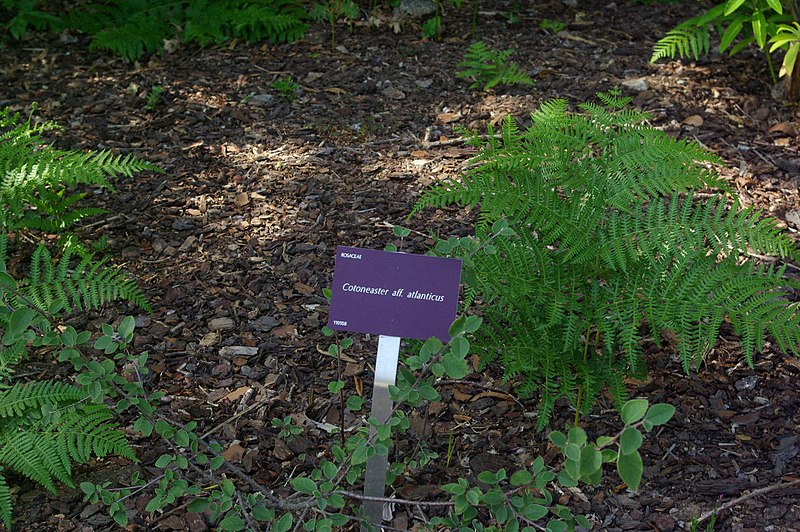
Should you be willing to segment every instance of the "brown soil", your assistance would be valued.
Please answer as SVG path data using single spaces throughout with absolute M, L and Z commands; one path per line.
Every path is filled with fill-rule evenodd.
M 457 142 L 458 127 L 481 128 L 510 114 L 523 119 L 544 100 L 560 96 L 577 105 L 599 91 L 641 78 L 647 89 L 626 89 L 637 105 L 653 114 L 653 124 L 675 136 L 704 144 L 729 162 L 724 174 L 743 201 L 768 211 L 795 233 L 800 223 L 798 182 L 800 110 L 772 99 L 765 61 L 753 51 L 731 58 L 714 55 L 702 61 L 647 63 L 654 40 L 702 7 L 690 2 L 671 4 L 580 0 L 574 9 L 557 0 L 522 2 L 517 23 L 508 23 L 515 2 L 482 2 L 475 36 L 496 48 L 516 48 L 515 60 L 536 79 L 535 87 L 479 92 L 454 75 L 471 38 L 470 8 L 446 13 L 444 38 L 439 42 L 421 40 L 418 20 L 404 20 L 401 33 L 360 24 L 337 27 L 337 48 L 331 51 L 325 27 L 314 28 L 303 41 L 283 46 L 240 44 L 204 50 L 183 47 L 135 66 L 87 50 L 85 42 L 37 36 L 2 51 L 0 105 L 23 111 L 39 101 L 38 115 L 65 126 L 56 144 L 72 149 L 110 149 L 143 157 L 163 167 L 165 174 L 146 174 L 116 183 L 117 191 L 92 196 L 112 212 L 79 230 L 87 240 L 108 236 L 109 253 L 138 279 L 155 307 L 152 315 L 139 315 L 136 348 L 150 352 L 153 368 L 152 388 L 166 390 L 165 410 L 179 420 L 197 419 L 203 431 L 213 429 L 234 460 L 261 484 L 279 489 L 291 474 L 310 470 L 332 442 L 319 423 L 339 423 L 340 410 L 325 387 L 336 375 L 336 361 L 320 353 L 329 342 L 319 332 L 327 317 L 323 288 L 329 286 L 335 245 L 383 248 L 395 223 L 414 228 L 409 250 L 425 251 L 430 230 L 443 235 L 470 230 L 462 213 L 455 210 L 404 220 L 421 191 L 433 181 L 457 176 L 475 151 Z M 799 360 L 772 351 L 758 357 L 754 369 L 741 362 L 737 338 L 725 335 L 699 374 L 684 375 L 671 352 L 652 353 L 650 380 L 631 384 L 630 393 L 677 406 L 676 418 L 644 442 L 645 477 L 639 494 L 631 494 L 610 474 L 602 486 L 565 492 L 562 501 L 594 518 L 596 530 L 688 530 L 692 519 L 741 497 L 717 519 L 717 530 L 800 530 L 800 485 L 782 486 L 800 478 Z M 486 394 L 487 387 L 512 391 L 495 366 L 460 383 L 442 385 L 443 403 L 433 408 L 432 429 L 420 422 L 410 437 L 423 436 L 444 457 L 452 433 L 456 453 L 448 468 L 441 458 L 416 478 L 405 478 L 393 488 L 403 498 L 435 497 L 434 485 L 499 462 L 510 469 L 540 452 L 557 461 L 544 436 L 533 431 L 535 399 L 514 401 L 506 394 Z M 15 496 L 18 529 L 96 530 L 112 527 L 104 510 L 82 504 L 80 494 L 67 490 L 54 498 L 25 483 Z M 146 498 L 130 501 L 133 529 L 206 529 L 201 517 L 180 510 L 153 517 L 143 513 Z M 368 392 L 376 341 L 357 334 L 345 375 L 350 391 L 363 381 Z M 608 403 L 584 421 L 591 434 L 611 433 L 620 427 Z M 306 430 L 287 447 L 269 421 L 291 414 Z M 274 81 L 291 75 L 301 86 L 291 101 L 271 88 Z M 137 441 L 144 465 L 159 453 L 155 439 Z M 145 110 L 146 95 L 157 84 L 165 89 L 154 111 Z M 229 356 L 224 346 L 257 346 L 257 356 Z M 558 34 L 537 29 L 544 18 L 569 24 Z M 398 508 L 395 527 L 412 528 L 414 519 L 405 508 Z M 564 406 L 557 411 L 551 427 L 563 427 L 573 415 Z M 121 465 L 112 461 L 85 474 L 100 477 Z M 116 309 L 92 320 L 116 319 Z M 753 490 L 778 486 L 762 495 Z

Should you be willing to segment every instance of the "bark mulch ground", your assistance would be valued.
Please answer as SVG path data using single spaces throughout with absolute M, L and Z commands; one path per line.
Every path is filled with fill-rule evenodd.
M 111 212 L 78 230 L 87 240 L 108 237 L 109 253 L 139 280 L 155 308 L 153 314 L 137 316 L 136 348 L 152 354 L 152 387 L 167 391 L 165 408 L 179 420 L 197 419 L 203 432 L 213 428 L 228 457 L 264 485 L 280 488 L 292 473 L 307 471 L 332 442 L 324 423 L 338 424 L 341 413 L 325 387 L 336 374 L 336 361 L 322 354 L 328 342 L 319 332 L 327 317 L 323 288 L 329 286 L 336 244 L 381 248 L 392 240 L 393 223 L 414 229 L 406 250 L 425 251 L 429 232 L 445 235 L 470 231 L 464 212 L 450 210 L 404 219 L 426 184 L 459 174 L 475 151 L 457 141 L 459 127 L 482 128 L 511 114 L 522 120 L 545 99 L 562 96 L 575 105 L 618 85 L 655 118 L 652 123 L 679 138 L 699 141 L 728 161 L 724 175 L 746 203 L 765 209 L 795 234 L 800 226 L 798 182 L 800 109 L 772 98 L 765 61 L 753 51 L 731 58 L 714 54 L 701 61 L 647 63 L 654 40 L 702 7 L 696 4 L 580 0 L 576 8 L 557 1 L 482 2 L 475 36 L 496 48 L 515 48 L 515 59 L 536 81 L 535 87 L 479 92 L 454 76 L 471 37 L 471 10 L 449 11 L 442 41 L 420 40 L 419 20 L 404 19 L 400 34 L 385 26 L 337 26 L 337 47 L 331 50 L 328 30 L 320 25 L 297 43 L 282 46 L 241 44 L 204 50 L 183 47 L 135 66 L 87 50 L 86 43 L 39 35 L 2 51 L 0 105 L 23 111 L 38 101 L 38 115 L 65 126 L 56 144 L 73 149 L 110 148 L 146 158 L 166 171 L 116 183 L 117 192 L 97 194 L 90 200 Z M 677 406 L 676 418 L 644 442 L 645 477 L 639 494 L 628 493 L 611 474 L 602 486 L 564 492 L 561 501 L 594 517 L 596 530 L 688 530 L 692 519 L 723 506 L 716 530 L 800 530 L 800 417 L 800 360 L 771 351 L 759 356 L 753 369 L 741 361 L 738 339 L 725 333 L 699 374 L 685 375 L 672 352 L 652 351 L 648 381 L 630 383 L 630 393 Z M 443 397 L 411 431 L 445 457 L 451 435 L 456 446 L 449 466 L 440 458 L 416 478 L 405 478 L 393 488 L 403 498 L 435 497 L 437 483 L 492 467 L 512 468 L 539 453 L 558 460 L 542 434 L 534 432 L 536 398 L 515 400 L 498 367 L 441 387 Z M 101 530 L 113 527 L 104 510 L 81 503 L 81 494 L 66 489 L 55 498 L 24 482 L 15 497 L 18 529 Z M 148 500 L 131 501 L 132 529 L 206 530 L 201 518 L 176 511 L 153 517 L 141 512 Z M 358 335 L 345 371 L 348 386 L 369 385 L 376 340 Z M 601 403 L 584 424 L 594 434 L 615 432 L 620 427 L 609 403 Z M 269 420 L 290 414 L 306 431 L 289 444 L 279 439 Z M 92 478 L 129 473 L 131 467 L 111 460 L 84 473 Z M 274 82 L 291 76 L 300 86 L 291 100 L 272 88 Z M 153 440 L 136 441 L 145 465 L 160 453 Z M 157 84 L 165 89 L 153 110 L 145 110 L 146 96 Z M 539 30 L 544 19 L 566 23 L 563 32 Z M 562 406 L 551 427 L 562 428 L 573 415 Z M 399 507 L 394 526 L 411 527 L 408 512 Z M 117 308 L 90 320 L 116 319 Z

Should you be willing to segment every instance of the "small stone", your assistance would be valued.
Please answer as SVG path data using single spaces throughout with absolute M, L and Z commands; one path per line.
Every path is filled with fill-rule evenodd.
M 178 250 L 182 252 L 186 252 L 187 251 L 193 247 L 197 240 L 197 238 L 193 235 L 189 235 L 185 240 L 178 249 Z
M 382 94 L 388 98 L 398 100 L 405 98 L 405 93 L 398 89 L 392 86 L 389 86 L 382 90 Z
M 225 346 L 220 349 L 219 354 L 225 357 L 244 356 L 249 357 L 258 354 L 258 347 L 238 346 Z
M 250 202 L 250 195 L 246 192 L 241 192 L 234 197 L 234 202 L 237 207 L 242 207 L 248 205 Z
M 254 106 L 264 106 L 269 104 L 273 101 L 274 97 L 270 94 L 256 94 L 246 99 L 246 102 Z
M 233 319 L 226 317 L 221 317 L 219 318 L 215 318 L 209 321 L 208 328 L 213 331 L 221 331 L 230 330 L 234 329 L 236 325 Z
M 203 336 L 199 343 L 202 347 L 210 347 L 215 345 L 219 343 L 221 338 L 218 332 L 209 332 Z
M 249 322 L 249 324 L 253 330 L 260 332 L 267 332 L 280 325 L 280 321 L 270 316 L 261 316 L 256 319 Z
M 432 14 L 436 12 L 436 3 L 432 0 L 401 0 L 399 8 L 400 12 L 414 17 L 420 17 Z
M 622 86 L 631 91 L 642 92 L 648 90 L 649 86 L 645 78 L 639 78 L 635 79 L 622 81 Z

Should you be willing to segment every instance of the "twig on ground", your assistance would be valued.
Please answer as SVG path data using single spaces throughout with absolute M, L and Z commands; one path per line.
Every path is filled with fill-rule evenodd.
M 755 497 L 769 493 L 776 490 L 783 489 L 796 485 L 800 485 L 800 478 L 791 481 L 775 484 L 761 488 L 756 489 L 724 504 L 713 510 L 706 512 L 699 517 L 696 522 L 699 524 L 715 515 L 718 515 L 722 512 L 740 504 L 745 501 Z

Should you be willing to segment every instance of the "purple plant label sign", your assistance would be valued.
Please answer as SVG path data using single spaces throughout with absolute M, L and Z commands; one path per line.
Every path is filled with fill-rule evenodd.
M 457 314 L 457 308 L 462 261 L 455 259 L 338 246 L 336 250 L 336 255 L 331 304 L 328 326 L 333 329 L 398 337 L 424 339 L 435 336 L 446 342 L 450 339 L 448 331 Z

